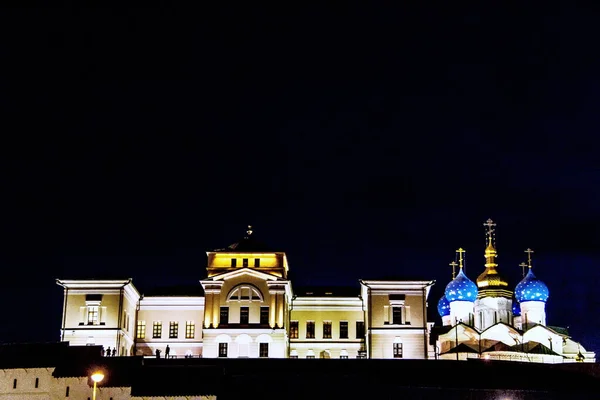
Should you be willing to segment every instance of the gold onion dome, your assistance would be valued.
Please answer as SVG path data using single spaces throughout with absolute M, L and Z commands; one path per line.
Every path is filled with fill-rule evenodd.
M 512 298 L 512 292 L 508 288 L 508 282 L 497 272 L 498 265 L 496 261 L 497 253 L 492 241 L 492 233 L 495 231 L 490 227 L 496 225 L 489 219 L 485 225 L 489 228 L 487 233 L 488 239 L 487 246 L 485 250 L 486 268 L 482 274 L 477 278 L 476 283 L 479 289 L 478 298 L 487 297 L 501 297 Z

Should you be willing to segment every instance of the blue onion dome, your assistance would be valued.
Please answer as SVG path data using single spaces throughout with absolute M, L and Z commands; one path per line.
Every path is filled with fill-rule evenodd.
M 517 285 L 515 289 L 515 297 L 519 302 L 536 301 L 546 302 L 549 296 L 549 291 L 546 285 L 534 275 L 531 268 L 530 269 L 526 276 Z
M 451 311 L 450 310 L 450 304 L 445 295 L 443 295 L 438 302 L 437 307 L 438 312 L 441 317 L 444 317 L 450 315 Z
M 513 316 L 519 316 L 521 315 L 521 311 L 519 302 L 515 299 L 513 299 L 512 304 L 512 312 Z
M 450 303 L 454 301 L 467 301 L 474 302 L 477 296 L 478 292 L 476 284 L 469 279 L 464 273 L 462 268 L 461 268 L 455 279 L 450 282 L 446 287 L 445 292 L 445 297 Z

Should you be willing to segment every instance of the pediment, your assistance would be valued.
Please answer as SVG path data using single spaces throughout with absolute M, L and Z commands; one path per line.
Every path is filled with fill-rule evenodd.
M 234 271 L 231 271 L 216 275 L 212 276 L 204 281 L 222 281 L 230 279 L 243 277 L 248 276 L 260 279 L 275 281 L 280 279 L 279 277 L 250 268 L 245 267 Z

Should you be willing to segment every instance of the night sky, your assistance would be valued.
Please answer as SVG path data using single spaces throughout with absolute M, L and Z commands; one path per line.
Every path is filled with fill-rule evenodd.
M 514 285 L 519 281 L 526 248 L 533 248 L 534 272 L 549 285 L 548 325 L 569 326 L 572 334 L 591 350 L 600 351 L 597 283 L 600 277 L 600 162 L 598 158 L 600 91 L 597 11 L 568 4 L 558 8 L 512 8 L 488 5 L 483 8 L 417 6 L 364 8 L 349 5 L 312 7 L 169 9 L 5 9 L 0 15 L 0 92 L 2 217 L 0 221 L 0 302 L 3 308 L 0 342 L 58 340 L 63 294 L 54 279 L 89 277 L 132 277 L 140 292 L 158 285 L 194 285 L 205 276 L 206 250 L 223 247 L 243 237 L 247 225 L 252 224 L 257 238 L 288 254 L 293 285 L 356 285 L 359 279 L 387 277 L 420 277 L 437 281 L 430 298 L 431 318 L 437 318 L 434 307 L 451 275 L 450 263 L 459 247 L 467 249 L 467 275 L 473 280 L 483 271 L 485 238 L 483 223 L 491 217 L 496 223 L 500 270 Z

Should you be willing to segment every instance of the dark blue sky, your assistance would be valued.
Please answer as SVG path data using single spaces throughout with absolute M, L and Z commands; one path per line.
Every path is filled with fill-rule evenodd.
M 5 10 L 0 21 L 4 33 L 0 50 L 3 72 L 0 79 L 3 141 L 0 152 L 2 199 L 0 266 L 3 275 L 0 298 L 13 324 L 0 326 L 0 341 L 57 340 L 62 298 L 54 279 L 88 275 L 133 277 L 138 286 L 193 284 L 204 276 L 206 250 L 235 242 L 252 223 L 259 238 L 287 252 L 296 285 L 357 284 L 358 278 L 417 276 L 438 280 L 429 303 L 434 306 L 450 276 L 449 264 L 458 246 L 467 249 L 467 273 L 473 280 L 483 270 L 484 220 L 496 220 L 500 270 L 516 284 L 527 246 L 533 248 L 536 274 L 549 285 L 548 324 L 569 326 L 576 337 L 600 352 L 597 289 L 600 260 L 600 164 L 598 160 L 600 89 L 597 12 L 574 7 L 534 9 L 497 6 L 469 9 L 454 5 L 441 8 L 412 6 L 374 9 L 346 6 L 309 8 L 146 9 L 53 9 Z

